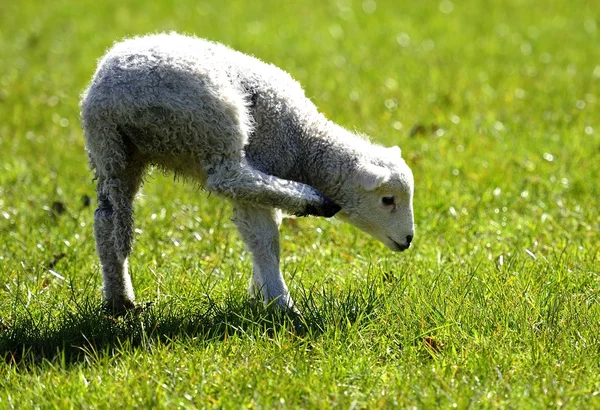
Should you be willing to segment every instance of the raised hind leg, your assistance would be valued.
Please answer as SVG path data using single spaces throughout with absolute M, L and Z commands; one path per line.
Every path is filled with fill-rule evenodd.
M 298 216 L 305 216 L 310 215 L 328 217 L 334 216 L 341 208 L 330 199 L 311 186 L 294 181 L 283 179 L 258 171 L 242 159 L 231 159 L 206 167 L 208 176 L 206 180 L 206 187 L 210 190 L 223 195 L 237 202 L 245 202 L 267 207 L 282 209 Z
M 140 163 L 127 168 L 127 173 L 118 177 L 110 177 L 98 176 L 98 206 L 94 215 L 94 231 L 97 251 L 102 267 L 104 300 L 107 308 L 115 313 L 134 307 L 135 296 L 130 275 L 128 271 L 128 258 L 131 252 L 133 233 L 133 200 L 141 182 L 144 168 Z

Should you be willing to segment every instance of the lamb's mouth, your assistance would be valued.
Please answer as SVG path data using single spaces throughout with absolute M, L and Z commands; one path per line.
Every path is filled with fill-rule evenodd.
M 400 244 L 388 236 L 388 238 L 391 242 L 394 245 L 390 248 L 395 251 L 399 251 L 401 252 L 407 250 L 410 246 L 410 244 Z

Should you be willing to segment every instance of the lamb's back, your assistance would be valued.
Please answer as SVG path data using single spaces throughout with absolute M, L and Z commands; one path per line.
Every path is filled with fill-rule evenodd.
M 231 49 L 221 44 L 198 38 L 169 33 L 132 38 L 115 44 L 101 60 L 91 84 L 82 101 L 82 113 L 85 121 L 88 113 L 118 117 L 117 122 L 124 122 L 137 129 L 148 127 L 145 133 L 136 133 L 147 139 L 160 139 L 161 145 L 171 143 L 163 136 L 170 121 L 186 122 L 185 126 L 192 124 L 200 130 L 206 122 L 221 123 L 219 117 L 243 116 L 238 122 L 247 134 L 243 139 L 248 159 L 262 171 L 283 177 L 292 177 L 291 173 L 299 159 L 300 140 L 310 127 L 306 124 L 321 118 L 316 108 L 306 96 L 301 86 L 286 72 L 257 58 Z M 156 145 L 157 141 L 144 141 Z

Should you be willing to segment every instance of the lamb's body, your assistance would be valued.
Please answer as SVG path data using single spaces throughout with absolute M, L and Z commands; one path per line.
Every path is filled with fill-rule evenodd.
M 344 178 L 355 173 L 361 160 L 371 155 L 375 164 L 387 155 L 382 147 L 376 147 L 329 122 L 305 96 L 301 86 L 282 70 L 219 44 L 175 34 L 163 34 L 127 40 L 114 46 L 101 61 L 92 83 L 82 99 L 82 117 L 88 151 L 98 179 L 99 206 L 95 216 L 95 233 L 98 251 L 103 267 L 105 299 L 116 309 L 132 306 L 134 297 L 127 269 L 127 258 L 131 250 L 133 226 L 133 200 L 148 164 L 154 164 L 198 181 L 207 188 L 230 199 L 234 203 L 235 221 L 242 236 L 254 256 L 254 286 L 262 291 L 266 301 L 275 300 L 278 305 L 293 306 L 279 268 L 278 228 L 281 218 L 278 208 L 299 215 L 332 216 L 340 209 L 330 198 L 349 211 L 358 205 L 358 198 L 344 186 Z

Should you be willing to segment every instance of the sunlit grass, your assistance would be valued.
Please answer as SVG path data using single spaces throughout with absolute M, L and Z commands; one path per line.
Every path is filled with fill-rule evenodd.
M 593 1 L 436 2 L 360 1 L 312 2 L 93 2 L 10 2 L 0 7 L 0 350 L 0 408 L 77 408 L 310 407 L 423 407 L 591 408 L 600 406 L 599 273 L 599 187 L 600 9 Z M 131 263 L 138 299 L 155 303 L 139 317 L 111 318 L 101 312 L 100 276 L 93 240 L 94 183 L 88 169 L 78 117 L 78 99 L 105 48 L 123 36 L 174 29 L 221 41 L 287 69 L 303 84 L 309 96 L 331 119 L 387 145 L 400 145 L 416 179 L 415 209 L 417 226 L 414 248 L 398 256 L 342 222 L 307 218 L 283 221 L 282 266 L 303 317 L 285 317 L 252 304 L 244 293 L 252 263 L 230 220 L 231 206 L 193 185 L 175 184 L 171 176 L 153 173 L 136 204 L 136 244 Z

